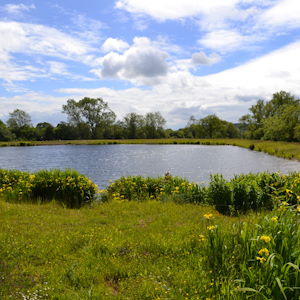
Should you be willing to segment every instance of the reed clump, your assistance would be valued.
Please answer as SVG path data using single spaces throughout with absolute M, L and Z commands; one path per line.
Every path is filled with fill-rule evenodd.
M 66 207 L 71 208 L 78 208 L 93 201 L 96 197 L 98 189 L 97 187 L 90 179 L 74 170 L 42 170 L 35 173 L 31 173 L 14 170 L 0 170 L 0 195 L 4 200 L 14 202 L 31 202 L 42 203 L 54 200 Z
M 271 210 L 279 204 L 277 203 L 284 201 L 291 205 L 297 204 L 297 196 L 300 192 L 300 173 L 292 173 L 288 175 L 284 175 L 277 173 L 259 173 L 255 174 L 237 175 L 233 178 L 227 181 L 221 174 L 211 175 L 210 181 L 207 186 L 191 183 L 184 179 L 167 175 L 163 177 L 154 178 L 137 176 L 122 177 L 110 184 L 106 190 L 102 190 L 102 201 L 117 200 L 117 201 L 132 200 L 143 201 L 151 199 L 162 201 L 166 201 L 170 200 L 179 203 L 200 203 L 213 205 L 221 213 L 227 215 L 234 215 L 243 214 L 249 211 L 266 210 Z

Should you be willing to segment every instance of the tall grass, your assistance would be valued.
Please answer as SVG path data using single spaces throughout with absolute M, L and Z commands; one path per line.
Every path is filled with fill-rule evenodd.
M 0 194 L 6 201 L 23 202 L 25 201 L 42 203 L 54 200 L 69 208 L 78 208 L 85 204 L 90 203 L 95 199 L 98 189 L 97 187 L 90 179 L 74 170 L 42 170 L 35 173 L 31 173 L 14 170 L 0 170 Z
M 297 197 L 300 193 L 300 173 L 292 173 L 288 175 L 284 175 L 276 173 L 260 173 L 256 174 L 238 175 L 229 180 L 224 179 L 222 175 L 212 175 L 209 183 L 207 187 L 201 186 L 194 183 L 190 183 L 186 180 L 168 175 L 164 177 L 155 178 L 131 177 L 123 177 L 110 184 L 106 190 L 102 192 L 102 201 L 115 200 L 133 200 L 144 201 L 148 199 L 154 199 L 162 201 L 166 201 L 171 200 L 180 203 L 200 203 L 213 205 L 220 213 L 230 215 L 236 215 L 245 213 L 249 211 L 266 210 L 270 210 L 277 206 L 280 201 L 284 201 L 291 205 L 295 205 L 297 201 Z

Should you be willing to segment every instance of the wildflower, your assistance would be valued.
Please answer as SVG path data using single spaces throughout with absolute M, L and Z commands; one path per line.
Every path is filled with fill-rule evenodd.
M 274 222 L 278 222 L 278 218 L 279 217 L 275 216 L 270 219 Z
M 211 231 L 215 230 L 216 228 L 216 226 L 212 225 L 213 226 L 208 226 L 207 229 Z
M 256 260 L 260 261 L 260 263 L 263 263 L 267 260 L 263 257 L 256 257 Z
M 263 248 L 259 250 L 258 253 L 261 257 L 263 255 L 266 254 L 264 255 L 269 256 L 270 253 L 268 249 L 267 248 Z
M 260 240 L 264 241 L 265 243 L 269 243 L 270 242 L 272 238 L 270 236 L 262 235 L 260 238 Z
M 204 214 L 203 217 L 208 220 L 212 219 L 213 218 L 213 214 L 211 213 L 207 213 L 209 214 Z
M 206 240 L 205 236 L 201 234 L 198 236 L 199 240 L 200 242 L 201 240 L 201 242 Z
M 288 189 L 286 189 L 286 193 L 288 194 L 293 192 L 292 191 Z

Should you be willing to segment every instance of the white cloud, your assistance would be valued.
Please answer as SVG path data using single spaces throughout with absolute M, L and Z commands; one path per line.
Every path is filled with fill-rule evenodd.
M 168 54 L 164 51 L 160 50 L 152 41 L 144 37 L 137 38 L 134 38 L 132 46 L 122 54 L 111 52 L 98 60 L 99 64 L 103 67 L 100 69 L 94 69 L 93 72 L 102 78 L 113 78 L 129 80 L 137 84 L 154 84 L 158 77 L 167 75 L 168 69 L 168 65 L 166 61 Z
M 248 112 L 248 108 L 260 98 L 265 98 L 270 99 L 270 95 L 283 89 L 292 93 L 299 96 L 300 69 L 300 62 L 298 58 L 300 51 L 300 42 L 290 45 L 242 65 L 219 73 L 207 76 L 194 76 L 188 71 L 183 71 L 169 72 L 160 83 L 155 86 L 150 90 L 145 90 L 137 88 L 133 88 L 122 90 L 115 90 L 107 88 L 93 89 L 64 89 L 58 90 L 62 93 L 66 93 L 71 97 L 82 97 L 86 96 L 97 97 L 103 97 L 116 112 L 121 116 L 128 112 L 135 111 L 143 114 L 150 111 L 160 110 L 168 121 L 168 125 L 173 127 L 182 126 L 187 123 L 187 113 L 195 114 L 196 117 L 201 117 L 208 113 L 215 113 L 220 117 L 231 121 L 236 122 L 240 116 Z
M 258 25 L 262 26 L 266 26 L 269 30 L 270 28 L 282 27 L 284 31 L 288 28 L 299 28 L 300 24 L 300 2 L 297 0 L 282 0 L 277 2 L 274 6 L 264 12 L 260 17 L 258 21 Z
M 107 52 L 114 51 L 121 52 L 129 47 L 128 43 L 120 39 L 114 38 L 110 38 L 106 39 L 102 46 L 102 48 L 103 52 Z
M 192 64 L 196 66 L 201 65 L 208 65 L 213 64 L 219 61 L 220 60 L 220 56 L 216 54 L 207 55 L 203 52 L 197 52 L 192 55 Z
M 75 37 L 73 37 L 58 30 L 47 26 L 41 25 L 13 22 L 0 22 L 0 61 L 2 61 L 0 69 L 0 77 L 6 81 L 19 80 L 25 80 L 47 75 L 43 67 L 34 67 L 34 63 L 37 57 L 43 57 L 48 56 L 55 57 L 67 60 L 71 60 L 78 61 L 83 63 L 90 64 L 92 60 L 91 52 L 94 50 L 89 44 Z M 26 64 L 18 64 L 14 59 L 14 54 L 21 54 L 26 55 L 31 58 L 32 65 Z
M 54 28 L 42 25 L 13 22 L 0 22 L 0 33 L 1 37 L 0 44 L 0 49 L 7 52 L 18 52 L 61 57 L 65 59 L 76 59 L 80 56 L 86 55 L 92 48 L 81 40 L 70 36 Z
M 217 50 L 220 52 L 226 52 L 231 50 L 235 50 L 239 48 L 249 42 L 254 38 L 250 37 L 247 37 L 242 35 L 238 32 L 233 30 L 220 30 L 216 31 L 213 31 L 208 33 L 197 42 L 207 48 Z
M 116 8 L 125 10 L 131 13 L 141 14 L 145 14 L 150 16 L 158 20 L 177 19 L 196 16 L 200 14 L 209 14 L 213 10 L 229 7 L 229 8 L 233 8 L 238 1 L 239 0 L 212 0 L 208 1 L 190 0 L 154 0 L 150 1 L 146 0 L 120 0 L 115 3 Z
M 7 13 L 13 15 L 21 15 L 25 12 L 29 11 L 36 8 L 34 4 L 28 5 L 26 5 L 22 3 L 19 4 L 7 4 L 3 6 L 3 10 Z
M 54 61 L 50 61 L 48 62 L 49 66 L 49 70 L 52 74 L 67 75 L 69 74 L 69 71 L 68 73 L 66 64 L 60 62 Z

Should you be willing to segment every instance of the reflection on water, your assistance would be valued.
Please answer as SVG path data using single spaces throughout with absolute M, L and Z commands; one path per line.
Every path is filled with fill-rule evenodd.
M 236 174 L 254 172 L 252 173 L 267 171 L 273 172 L 280 171 L 284 173 L 292 171 L 300 171 L 300 162 L 282 159 L 262 153 L 232 146 L 181 145 L 64 145 L 62 146 L 11 147 L 0 148 L 0 168 L 7 169 L 17 169 L 27 171 L 35 171 L 41 169 L 61 168 L 59 169 L 72 168 L 88 176 L 101 187 L 106 186 L 110 180 L 129 175 L 162 176 L 168 171 L 173 175 L 184 177 L 191 181 L 197 182 L 208 181 L 210 174 L 221 173 L 228 179 Z

